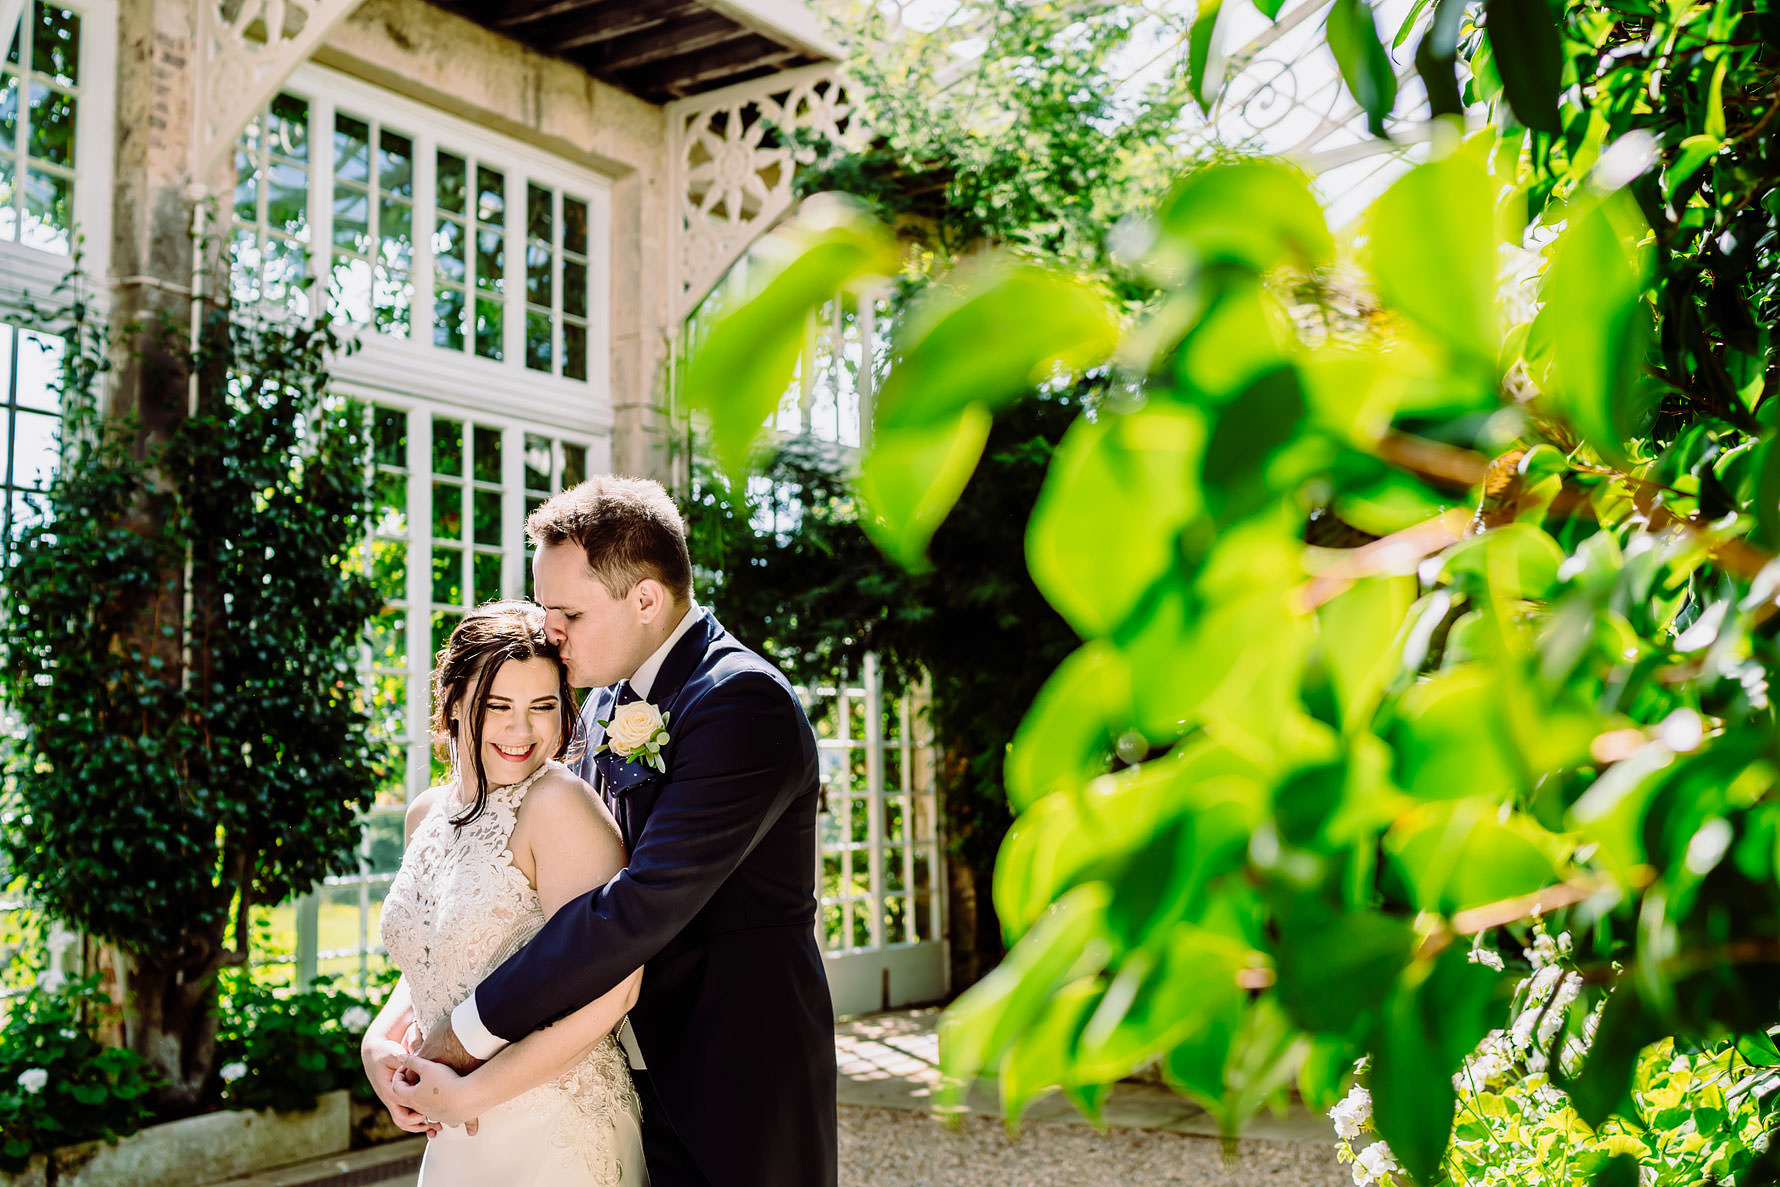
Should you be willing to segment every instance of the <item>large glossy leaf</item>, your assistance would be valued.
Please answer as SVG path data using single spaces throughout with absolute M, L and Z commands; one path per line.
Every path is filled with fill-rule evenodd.
M 1328 14 L 1325 30 L 1327 42 L 1335 57 L 1342 79 L 1367 115 L 1368 128 L 1374 136 L 1385 136 L 1384 121 L 1389 115 L 1396 99 L 1397 85 L 1394 69 L 1378 31 L 1372 7 L 1368 0 L 1336 0 Z
M 753 444 L 791 382 L 809 315 L 844 288 L 867 277 L 894 274 L 899 262 L 895 241 L 876 224 L 856 214 L 834 214 L 836 207 L 828 206 L 829 215 L 795 225 L 787 232 L 792 258 L 758 293 L 719 320 L 688 363 L 682 389 L 690 407 L 711 417 L 713 447 L 720 462 L 738 484 L 745 478 Z
M 1210 166 L 1188 175 L 1161 208 L 1158 243 L 1148 263 L 1153 272 L 1175 282 L 1198 266 L 1227 261 L 1261 271 L 1284 265 L 1312 267 L 1325 262 L 1333 255 L 1333 244 L 1324 215 L 1301 174 L 1280 163 L 1250 159 L 1239 163 Z
M 973 405 L 960 409 L 948 419 L 881 432 L 870 451 L 862 459 L 856 487 L 867 509 L 861 521 L 867 533 L 888 556 L 913 572 L 929 568 L 926 552 L 930 541 L 974 473 L 990 431 L 992 415 L 986 407 Z
M 1191 93 L 1204 113 L 1210 113 L 1223 84 L 1226 64 L 1222 50 L 1219 23 L 1222 12 L 1222 0 L 1206 0 L 1198 6 L 1188 36 L 1187 79 Z
M 1054 791 L 1080 787 L 1106 770 L 1111 748 L 1130 716 L 1131 678 L 1126 660 L 1113 646 L 1092 641 L 1067 657 L 1048 679 L 1014 737 L 1004 769 L 1009 799 L 1016 811 L 1023 811 Z
M 1640 268 L 1618 226 L 1640 226 L 1640 217 L 1626 200 L 1615 199 L 1577 210 L 1551 250 L 1552 261 L 1541 290 L 1544 306 L 1535 324 L 1534 341 L 1549 360 L 1546 395 L 1597 451 L 1611 460 L 1625 457 L 1622 442 L 1638 429 L 1652 398 L 1641 376 L 1650 321 L 1642 300 Z
M 1470 963 L 1462 946 L 1445 948 L 1434 960 L 1414 963 L 1405 973 L 1388 1001 L 1373 1044 L 1373 1062 L 1369 1079 L 1376 1127 L 1407 1171 L 1419 1182 L 1433 1183 L 1451 1132 L 1456 1094 L 1451 1080 L 1464 1058 L 1491 1027 L 1496 977 L 1487 967 Z
M 1473 593 L 1489 592 L 1503 599 L 1544 599 L 1553 591 L 1565 554 L 1550 536 L 1531 524 L 1511 523 L 1459 542 L 1445 553 L 1441 567 L 1442 575 Z
M 1279 940 L 1275 950 L 1279 1001 L 1301 1026 L 1310 1031 L 1348 1033 L 1377 1009 L 1413 956 L 1417 936 L 1407 921 L 1364 910 L 1338 914 L 1309 896 L 1294 901 L 1278 916 Z
M 1027 554 L 1033 581 L 1076 631 L 1086 637 L 1108 635 L 1130 617 L 1146 593 L 1170 571 L 1177 553 L 1180 530 L 1201 508 L 1197 476 L 1205 437 L 1203 416 L 1195 410 L 1163 406 L 1128 414 L 1106 414 L 1095 420 L 1077 420 L 1057 449 L 1027 531 Z
M 1152 1057 L 1170 1051 L 1203 1027 L 1216 1026 L 1237 1011 L 1248 996 L 1238 980 L 1243 970 L 1255 964 L 1255 957 L 1246 944 L 1190 923 L 1180 923 L 1169 929 L 1154 956 L 1140 951 L 1121 970 L 1081 1033 L 1076 1072 L 1084 1078 L 1117 1079 Z
M 1499 711 L 1495 681 L 1484 665 L 1472 664 L 1437 674 L 1405 692 L 1396 710 L 1397 725 L 1387 736 L 1398 756 L 1397 783 L 1420 798 L 1439 799 L 1478 796 L 1500 801 L 1527 782 L 1527 771 Z
M 1434 337 L 1458 356 L 1493 372 L 1499 343 L 1496 303 L 1498 248 L 1492 186 L 1487 172 L 1471 153 L 1461 151 L 1417 167 L 1396 181 L 1372 207 L 1368 234 L 1372 269 L 1383 303 Z
M 1361 728 L 1370 718 L 1384 687 L 1399 669 L 1401 643 L 1398 636 L 1415 594 L 1415 580 L 1405 577 L 1364 579 L 1319 609 L 1317 616 L 1319 644 L 1339 698 L 1344 730 Z
M 1562 131 L 1557 100 L 1562 80 L 1563 52 L 1560 32 L 1548 0 L 1484 0 L 1486 27 L 1496 69 L 1500 72 L 1506 100 L 1515 117 L 1527 127 L 1554 135 Z
M 1456 69 L 1457 44 L 1467 5 L 1458 0 L 1443 0 L 1436 8 L 1434 19 L 1418 45 L 1415 55 L 1415 66 L 1427 92 L 1431 115 L 1436 116 L 1463 116 L 1463 103 L 1458 84 Z M 1408 31 L 1409 25 L 1407 21 L 1397 43 Z
M 1392 828 L 1384 845 L 1409 888 L 1416 908 L 1447 914 L 1525 895 L 1547 888 L 1561 879 L 1554 859 L 1561 843 L 1525 817 L 1517 816 L 1502 821 L 1494 804 L 1472 800 L 1418 805 Z

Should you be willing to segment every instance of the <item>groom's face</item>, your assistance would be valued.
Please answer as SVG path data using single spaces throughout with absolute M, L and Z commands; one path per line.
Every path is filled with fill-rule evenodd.
M 533 561 L 536 600 L 546 609 L 546 635 L 560 652 L 573 688 L 601 687 L 629 678 L 654 649 L 635 598 L 614 598 L 588 568 L 584 550 L 571 542 L 540 547 Z

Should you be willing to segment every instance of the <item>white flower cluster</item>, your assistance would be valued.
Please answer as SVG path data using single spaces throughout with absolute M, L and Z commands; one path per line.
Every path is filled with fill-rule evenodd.
M 1372 1102 L 1368 1089 L 1356 1083 L 1344 1098 L 1328 1111 L 1328 1115 L 1334 1124 L 1338 1136 L 1341 1140 L 1350 1142 L 1359 1137 L 1370 1124 L 1372 1109 Z
M 341 1026 L 347 1031 L 353 1033 L 362 1032 L 369 1028 L 373 1020 L 373 1016 L 370 1010 L 364 1006 L 358 1005 L 346 1010 L 341 1017 Z
M 36 980 L 35 985 L 39 991 L 52 994 L 60 992 L 67 985 L 67 977 L 62 973 L 52 969 L 40 974 Z
M 1386 1142 L 1380 1141 L 1372 1144 L 1358 1154 L 1353 1167 L 1353 1177 L 1357 1187 L 1366 1187 L 1388 1174 L 1399 1174 L 1403 1171 Z
M 225 1065 L 220 1070 L 219 1074 L 224 1083 L 232 1083 L 247 1075 L 247 1067 L 244 1062 L 236 1061 Z
M 19 1087 L 25 1092 L 31 1094 L 40 1093 L 46 1085 L 48 1080 L 48 1072 L 42 1068 L 30 1068 L 19 1076 L 17 1082 Z

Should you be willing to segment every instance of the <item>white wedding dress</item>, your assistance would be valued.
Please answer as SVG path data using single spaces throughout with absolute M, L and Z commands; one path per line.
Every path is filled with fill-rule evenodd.
M 546 919 L 538 895 L 523 872 L 513 864 L 509 844 L 519 804 L 530 785 L 556 764 L 552 761 L 521 783 L 491 789 L 483 813 L 459 830 L 450 821 L 462 808 L 444 795 L 415 830 L 381 912 L 381 934 L 390 958 L 406 976 L 422 1033 L 429 1032 L 490 973 L 537 932 Z M 646 1187 L 637 1098 L 621 1046 L 609 1035 L 569 1072 L 483 1114 L 475 1137 L 460 1128 L 446 1128 L 428 1142 L 419 1187 Z

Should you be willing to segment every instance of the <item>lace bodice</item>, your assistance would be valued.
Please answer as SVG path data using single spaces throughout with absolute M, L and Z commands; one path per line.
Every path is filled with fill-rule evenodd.
M 430 1033 L 482 980 L 534 936 L 546 920 L 539 896 L 524 872 L 514 864 L 510 841 L 524 793 L 541 777 L 562 765 L 551 761 L 520 783 L 490 789 L 483 812 L 459 829 L 450 820 L 462 810 L 451 784 L 414 831 L 382 909 L 380 931 L 389 956 L 406 977 L 421 1031 Z M 609 1035 L 583 1060 L 560 1078 L 527 1092 L 512 1102 L 520 1108 L 555 1107 L 568 1102 L 561 1141 L 584 1152 L 591 1168 L 612 1162 L 603 1145 L 611 1125 L 597 1123 L 635 1106 L 635 1092 L 621 1048 Z

